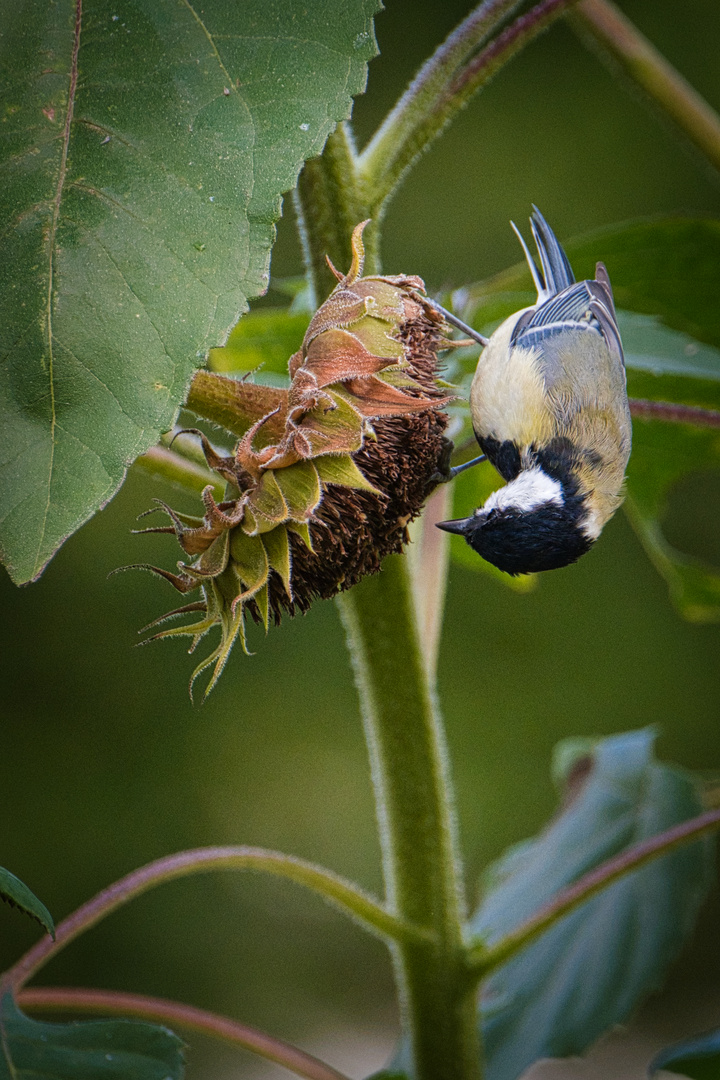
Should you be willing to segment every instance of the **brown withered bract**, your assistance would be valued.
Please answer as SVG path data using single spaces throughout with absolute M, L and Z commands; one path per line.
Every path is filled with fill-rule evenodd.
M 227 427 L 241 436 L 231 456 L 219 455 L 198 430 L 207 463 L 226 483 L 226 499 L 217 504 L 210 486 L 203 491 L 204 516 L 192 519 L 160 503 L 173 524 L 149 531 L 174 532 L 187 557 L 175 573 L 149 566 L 184 594 L 200 589 L 203 597 L 151 623 L 152 627 L 180 614 L 200 612 L 198 622 L 161 630 L 148 640 L 185 634 L 193 638 L 190 652 L 215 624 L 221 629 L 219 646 L 195 670 L 190 683 L 208 666 L 214 666 L 208 690 L 215 684 L 237 636 L 245 649 L 244 611 L 263 623 L 308 609 L 315 597 L 329 598 L 378 570 L 385 555 L 401 551 L 408 538 L 407 527 L 437 482 L 440 463 L 447 455 L 445 404 L 451 399 L 436 385 L 438 351 L 450 346 L 442 318 L 425 300 L 422 279 L 405 275 L 363 277 L 362 223 L 352 233 L 353 262 L 347 275 L 338 274 L 338 286 L 311 319 L 301 349 L 289 359 L 290 387 L 284 391 L 201 372 L 204 390 L 215 388 L 227 414 Z

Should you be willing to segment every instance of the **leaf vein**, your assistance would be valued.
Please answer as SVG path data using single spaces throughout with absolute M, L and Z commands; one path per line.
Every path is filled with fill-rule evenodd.
M 47 496 L 43 519 L 38 538 L 38 545 L 35 558 L 35 571 L 40 570 L 40 553 L 45 537 L 51 500 L 52 480 L 54 465 L 55 430 L 56 418 L 53 352 L 52 311 L 53 289 L 53 271 L 56 237 L 62 198 L 66 175 L 70 136 L 74 110 L 78 71 L 78 63 L 82 23 L 82 0 L 76 0 L 74 37 L 70 68 L 70 82 L 61 158 L 48 243 L 48 281 L 46 318 L 48 358 L 48 374 L 50 386 L 51 420 L 50 458 L 47 483 Z

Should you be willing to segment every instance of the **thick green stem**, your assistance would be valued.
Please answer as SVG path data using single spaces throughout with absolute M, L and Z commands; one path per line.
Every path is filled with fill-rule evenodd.
M 330 258 L 338 270 L 344 273 L 349 268 L 352 257 L 350 238 L 355 225 L 370 217 L 368 204 L 363 194 L 356 169 L 356 156 L 348 124 L 340 124 L 327 141 L 322 155 L 305 162 L 295 194 L 295 203 L 308 278 L 314 293 L 314 306 L 323 301 L 338 282 L 326 262 L 326 256 Z M 367 263 L 375 265 L 376 234 L 371 224 L 365 231 L 363 238 Z
M 389 913 L 401 923 L 423 928 L 429 935 L 426 940 L 398 941 L 392 945 L 403 1017 L 404 1044 L 414 1080 L 479 1080 L 482 1073 L 474 996 L 462 938 L 463 910 L 452 801 L 442 727 L 419 638 L 408 565 L 403 555 L 387 558 L 380 574 L 364 580 L 340 599 L 361 699 L 378 815 Z M 339 127 L 320 158 L 306 164 L 296 197 L 309 277 L 317 295 L 324 295 L 336 283 L 323 261 L 326 253 L 343 272 L 350 266 L 350 228 L 369 215 L 347 129 Z M 366 231 L 366 272 L 378 273 L 377 231 Z
M 404 1033 L 415 1080 L 477 1080 L 482 1075 L 474 997 L 466 971 L 462 932 L 461 870 L 457 849 L 452 794 L 442 725 L 419 642 L 407 561 L 401 555 L 387 558 L 379 575 L 368 578 L 341 598 L 341 608 L 359 692 L 370 758 L 379 824 L 388 907 L 397 918 L 432 930 L 434 942 L 397 943 L 393 948 L 403 1014 Z
M 619 66 L 680 129 L 690 138 L 716 170 L 720 170 L 720 116 L 615 5 L 609 0 L 582 0 L 569 16 L 570 23 L 580 36 L 614 66 Z

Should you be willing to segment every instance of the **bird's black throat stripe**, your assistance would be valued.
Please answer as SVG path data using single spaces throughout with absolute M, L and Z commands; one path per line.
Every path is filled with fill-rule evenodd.
M 500 441 L 490 436 L 481 438 L 476 436 L 483 452 L 503 478 L 508 482 L 516 478 L 521 469 L 521 458 L 519 449 L 513 441 L 509 440 Z

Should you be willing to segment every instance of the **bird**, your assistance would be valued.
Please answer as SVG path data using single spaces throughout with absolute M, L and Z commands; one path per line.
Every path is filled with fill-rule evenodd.
M 529 219 L 542 270 L 538 269 L 518 228 L 511 223 L 523 249 L 538 294 L 536 303 L 509 316 L 488 339 L 471 331 L 483 345 L 470 391 L 470 410 L 474 432 L 483 455 L 471 463 L 487 458 L 507 482 L 467 518 L 437 523 L 439 528 L 462 536 L 481 557 L 511 576 L 557 569 L 575 562 L 590 549 L 623 500 L 623 484 L 631 447 L 631 420 L 627 396 L 624 359 L 609 276 L 604 263 L 597 262 L 594 279 L 576 282 L 567 255 L 536 206 Z

